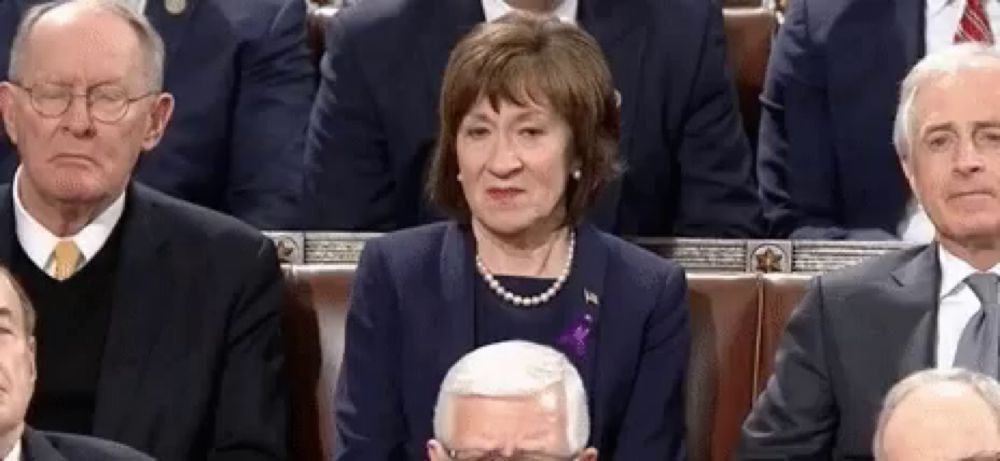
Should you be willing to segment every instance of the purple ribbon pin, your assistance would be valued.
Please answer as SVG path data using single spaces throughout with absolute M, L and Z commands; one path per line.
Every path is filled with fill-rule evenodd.
M 582 359 L 586 353 L 586 341 L 592 329 L 594 320 L 593 316 L 590 312 L 586 312 L 563 333 L 560 336 L 557 342 L 567 353 L 577 359 Z M 596 308 L 599 304 L 599 298 L 592 291 L 584 289 L 584 299 L 589 308 Z

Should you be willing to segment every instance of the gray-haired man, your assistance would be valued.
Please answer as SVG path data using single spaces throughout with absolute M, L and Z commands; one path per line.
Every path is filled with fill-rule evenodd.
M 524 461 L 596 461 L 597 449 L 586 447 L 590 429 L 585 392 L 581 379 L 572 364 L 560 353 L 548 347 L 524 341 L 506 341 L 485 346 L 468 353 L 449 369 L 440 390 L 435 410 L 434 428 L 435 438 L 428 443 L 428 455 L 432 461 L 471 461 L 504 459 Z
M 964 367 L 997 377 L 1000 330 L 1000 304 L 998 300 L 1000 265 L 1000 52 L 981 45 L 963 45 L 932 54 L 918 63 L 903 82 L 894 138 L 899 161 L 915 195 L 935 226 L 936 242 L 881 257 L 852 268 L 818 277 L 790 320 L 778 350 L 774 374 L 742 429 L 741 459 L 813 459 L 870 458 L 872 438 L 881 401 L 894 383 L 915 371 L 933 367 Z

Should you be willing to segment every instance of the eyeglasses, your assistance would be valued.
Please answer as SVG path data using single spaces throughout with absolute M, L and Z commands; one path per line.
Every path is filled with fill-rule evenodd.
M 493 450 L 489 451 L 473 449 L 463 450 L 447 449 L 446 452 L 452 461 L 571 461 L 576 459 L 576 455 L 563 456 L 537 451 L 524 451 L 518 450 L 514 452 L 512 456 L 507 456 L 503 454 L 498 450 Z
M 24 90 L 30 97 L 32 107 L 42 116 L 50 118 L 60 117 L 67 112 L 73 100 L 77 97 L 85 98 L 90 115 L 95 119 L 104 123 L 116 123 L 124 117 L 132 103 L 157 93 L 150 92 L 131 98 L 123 87 L 112 84 L 99 85 L 89 88 L 86 94 L 80 95 L 72 93 L 71 89 L 66 86 L 44 83 L 29 87 L 15 82 L 14 85 Z

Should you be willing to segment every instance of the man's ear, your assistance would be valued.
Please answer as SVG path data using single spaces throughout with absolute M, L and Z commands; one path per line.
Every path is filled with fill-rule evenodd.
M 3 122 L 5 131 L 13 144 L 16 144 L 16 115 L 14 112 L 14 86 L 9 82 L 0 82 L 0 118 Z
M 36 354 L 36 340 L 34 335 L 30 335 L 27 340 L 30 356 L 30 365 L 31 381 L 35 383 L 37 375 Z
M 597 461 L 598 457 L 598 452 L 596 448 L 590 447 L 583 451 L 578 457 L 578 461 Z
M 913 195 L 919 202 L 920 198 L 917 194 L 918 190 L 916 186 L 913 168 L 913 159 L 911 153 L 904 153 L 897 156 L 902 170 Z
M 434 439 L 430 439 L 427 444 L 427 456 L 430 461 L 448 461 L 449 459 L 447 453 L 442 444 Z
M 141 144 L 144 151 L 152 150 L 160 142 L 171 117 L 174 106 L 174 98 L 168 93 L 162 93 L 154 96 L 155 99 L 149 115 L 149 122 Z

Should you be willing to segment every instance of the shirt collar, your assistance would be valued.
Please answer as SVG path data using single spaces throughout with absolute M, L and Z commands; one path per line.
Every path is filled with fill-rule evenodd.
M 925 9 L 932 14 L 938 14 L 941 10 L 955 2 L 957 0 L 926 0 Z
M 930 12 L 933 15 L 941 12 L 944 8 L 955 5 L 960 3 L 964 8 L 965 0 L 924 0 L 926 1 L 925 5 L 926 11 Z M 984 0 L 983 2 L 984 6 L 992 0 Z
M 508 5 L 504 0 L 482 0 L 482 5 L 486 22 L 491 22 L 501 17 L 510 12 L 513 8 Z M 575 24 L 577 15 L 578 5 L 578 0 L 563 0 L 561 4 L 554 10 L 554 15 L 561 21 L 568 23 Z
M 979 271 L 966 262 L 945 249 L 943 245 L 937 244 L 938 250 L 939 263 L 941 270 L 941 283 L 938 300 L 955 293 L 962 287 L 967 277 Z M 989 272 L 1000 275 L 1000 263 L 990 268 Z
M 15 443 L 6 456 L 3 457 L 3 461 L 21 461 L 21 450 L 22 452 L 21 446 L 22 444 L 20 438 L 15 441 Z
M 20 198 L 19 187 L 19 180 L 21 173 L 20 166 L 15 174 L 12 189 L 15 212 L 15 225 L 17 238 L 24 252 L 36 266 L 43 269 L 47 266 L 53 250 L 58 242 L 62 239 L 51 232 L 35 219 L 24 207 Z M 68 237 L 75 243 L 84 258 L 83 262 L 91 260 L 105 243 L 123 214 L 125 197 L 124 190 L 108 207 L 76 234 Z

